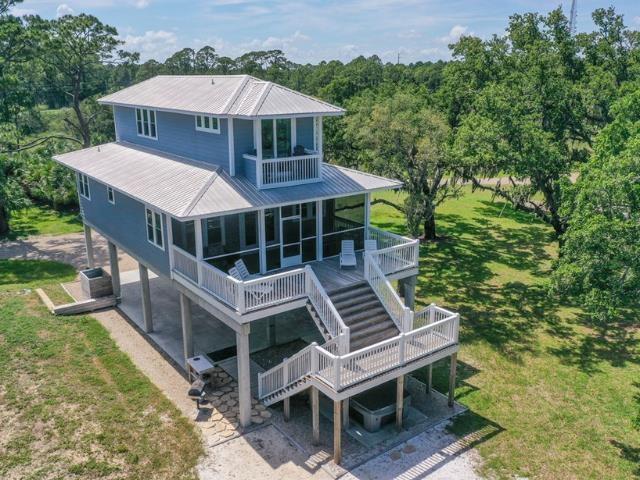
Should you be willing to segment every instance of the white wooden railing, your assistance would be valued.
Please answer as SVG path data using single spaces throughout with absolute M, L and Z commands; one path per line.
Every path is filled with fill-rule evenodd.
M 386 372 L 458 343 L 459 315 L 432 305 L 435 314 L 442 314 L 443 318 L 437 321 L 351 353 L 339 355 L 328 351 L 325 346 L 331 343 L 320 346 L 314 343 L 305 348 L 289 359 L 285 359 L 282 363 L 263 373 L 258 374 L 259 398 L 263 399 L 306 377 L 313 376 L 330 386 L 333 390 L 338 391 Z
M 385 275 L 393 273 L 410 268 L 417 268 L 419 260 L 419 240 L 405 237 L 381 230 L 374 227 L 367 227 L 367 239 L 376 240 L 378 249 L 372 253 L 374 259 L 378 264 Z
M 240 281 L 211 265 L 203 261 L 198 262 L 196 258 L 178 247 L 172 245 L 173 265 L 173 270 L 237 311 L 242 314 L 275 305 L 295 300 L 306 296 L 305 269 L 301 268 L 245 281 Z
M 309 151 L 304 155 L 281 158 L 261 159 L 254 155 L 244 154 L 243 158 L 247 160 L 255 162 L 256 168 L 256 183 L 259 188 L 269 188 L 314 182 L 318 181 L 322 179 L 322 158 L 320 154 Z
M 432 303 L 428 306 L 422 310 L 414 313 L 414 328 L 418 328 L 427 325 L 437 322 L 446 318 L 451 314 L 451 312 Z
M 400 332 L 406 332 L 412 329 L 413 317 L 413 313 L 411 309 L 406 306 L 386 277 L 384 273 L 374 258 L 371 252 L 364 252 L 364 274 L 365 278 L 391 318 L 394 322 Z
M 350 329 L 344 322 L 333 303 L 310 266 L 306 266 L 306 292 L 310 301 L 324 326 L 332 338 L 337 338 L 340 353 L 346 353 L 349 351 L 350 337 Z

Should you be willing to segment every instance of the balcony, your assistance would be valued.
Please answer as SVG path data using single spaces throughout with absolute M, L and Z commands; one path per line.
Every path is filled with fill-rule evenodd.
M 173 270 L 177 277 L 188 282 L 238 314 L 242 315 L 299 300 L 314 297 L 319 289 L 324 290 L 323 284 L 332 288 L 366 279 L 367 263 L 361 253 L 358 260 L 358 268 L 354 270 L 340 270 L 337 257 L 328 258 L 278 270 L 271 274 L 257 275 L 252 280 L 240 281 L 223 271 L 189 253 L 176 245 L 171 245 L 171 251 Z M 380 276 L 400 275 L 402 272 L 417 268 L 419 251 L 418 241 L 414 240 L 371 227 L 367 227 L 366 239 L 377 240 L 378 250 L 366 252 L 370 259 L 375 261 Z M 338 334 L 339 326 L 332 327 Z
M 245 166 L 246 171 L 252 172 L 255 168 L 256 176 L 256 185 L 260 188 L 272 188 L 317 182 L 322 180 L 322 157 L 317 151 L 306 149 L 302 155 L 279 158 L 261 158 L 256 155 L 248 154 L 244 154 Z

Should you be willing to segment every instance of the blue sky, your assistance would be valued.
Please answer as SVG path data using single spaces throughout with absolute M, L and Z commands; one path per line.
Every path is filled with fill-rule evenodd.
M 154 58 L 160 60 L 183 47 L 198 48 L 208 44 L 214 47 L 220 54 L 234 57 L 251 50 L 280 48 L 291 60 L 302 63 L 333 59 L 347 61 L 361 54 L 367 55 L 376 54 L 386 61 L 395 61 L 399 52 L 401 62 L 450 58 L 447 45 L 463 34 L 473 34 L 484 37 L 504 32 L 510 14 L 531 11 L 547 12 L 561 4 L 568 13 L 571 0 L 437 0 L 318 0 L 302 2 L 291 0 L 256 1 L 250 0 L 198 0 L 180 1 L 158 0 L 27 0 L 14 9 L 15 14 L 36 13 L 49 19 L 66 13 L 91 13 L 117 28 L 128 49 L 139 51 L 143 60 Z M 624 13 L 627 25 L 640 29 L 640 0 L 584 1 L 578 0 L 578 30 L 589 30 L 592 26 L 590 14 L 594 9 L 614 4 L 618 12 Z

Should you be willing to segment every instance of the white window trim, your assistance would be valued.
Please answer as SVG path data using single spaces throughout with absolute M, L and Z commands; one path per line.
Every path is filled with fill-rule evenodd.
M 88 200 L 91 200 L 91 197 L 88 177 L 84 174 L 77 172 L 77 183 L 78 191 L 79 195 Z M 86 190 L 85 188 L 86 185 Z
M 115 205 L 115 192 L 112 187 L 108 186 L 107 187 L 107 200 L 109 204 Z M 111 196 L 111 199 L 108 198 Z
M 166 240 L 164 237 L 164 232 L 163 225 L 164 221 L 163 218 L 162 213 L 148 206 L 145 206 L 144 218 L 145 234 L 148 242 L 153 245 L 157 248 L 163 251 L 165 250 Z M 156 214 L 160 217 L 160 233 L 162 240 L 162 246 L 158 245 L 155 240 L 156 240 Z M 151 212 L 152 224 L 154 235 L 154 240 L 149 239 L 148 230 L 147 216 L 147 212 Z
M 140 137 L 149 139 L 158 140 L 158 117 L 156 109 L 137 107 L 134 110 L 134 118 L 136 130 L 137 135 Z M 155 120 L 155 136 L 147 135 L 144 134 L 144 117 L 142 117 L 143 126 L 142 133 L 138 132 L 138 124 L 137 126 L 138 118 L 137 120 L 138 111 L 145 111 L 149 112 L 153 111 Z M 149 119 L 149 132 L 150 130 L 151 121 Z
M 221 121 L 219 117 L 211 115 L 194 115 L 194 121 L 195 129 L 202 132 L 220 134 L 221 132 Z M 204 127 L 204 119 L 205 117 L 209 118 L 210 122 L 210 126 L 212 124 L 212 120 L 216 118 L 217 127 L 216 129 L 212 128 L 208 128 Z M 199 127 L 197 123 L 199 117 L 201 120 L 201 126 Z

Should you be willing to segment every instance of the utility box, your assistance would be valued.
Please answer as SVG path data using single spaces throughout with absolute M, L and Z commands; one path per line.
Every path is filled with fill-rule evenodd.
M 100 267 L 80 271 L 80 281 L 83 294 L 87 298 L 98 298 L 113 295 L 113 290 L 111 276 Z

